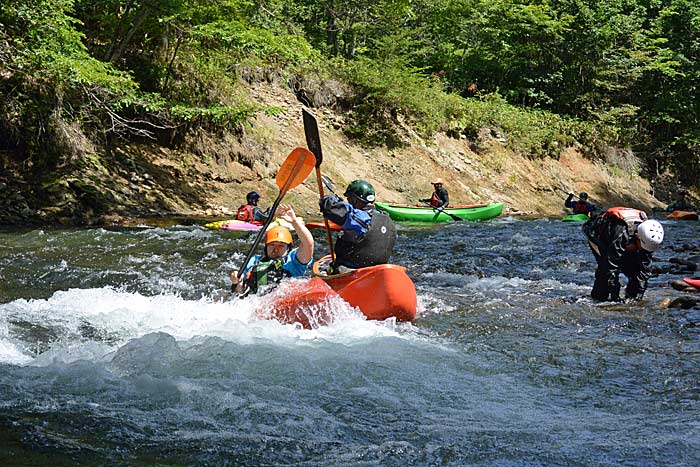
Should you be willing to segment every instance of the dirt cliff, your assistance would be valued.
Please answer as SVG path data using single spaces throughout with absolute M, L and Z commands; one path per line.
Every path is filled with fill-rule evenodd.
M 82 135 L 71 142 L 72 155 L 50 170 L 27 176 L 27 161 L 11 165 L 12 153 L 0 153 L 0 224 L 20 225 L 33 223 L 94 224 L 128 223 L 135 218 L 174 216 L 230 217 L 244 200 L 247 192 L 254 190 L 262 194 L 261 207 L 268 207 L 279 192 L 274 178 L 281 164 L 295 146 L 306 146 L 301 113 L 303 106 L 286 86 L 263 82 L 249 87 L 250 98 L 274 111 L 263 113 L 240 134 L 191 131 L 179 145 L 147 140 L 136 143 L 117 141 L 104 145 L 92 144 Z M 623 151 L 611 151 L 606 163 L 587 160 L 577 148 L 563 149 L 558 160 L 551 158 L 532 160 L 507 149 L 507 141 L 497 130 L 483 129 L 475 140 L 456 139 L 440 134 L 426 141 L 414 134 L 411 144 L 396 150 L 361 147 L 346 137 L 344 116 L 329 109 L 311 109 L 317 116 L 323 150 L 322 173 L 332 178 L 339 194 L 351 180 L 362 178 L 372 182 L 380 201 L 415 204 L 419 198 L 429 197 L 432 191 L 431 180 L 440 176 L 449 192 L 451 204 L 472 204 L 499 201 L 505 203 L 504 214 L 558 217 L 564 213 L 563 202 L 568 190 L 589 192 L 592 202 L 602 206 L 624 205 L 649 210 L 664 205 L 653 196 L 650 183 L 638 175 L 639 165 L 635 157 Z M 307 218 L 318 217 L 316 176 L 311 175 L 302 185 L 290 191 L 285 199 Z
M 650 210 L 664 205 L 652 195 L 650 183 L 636 174 L 637 162 L 632 155 L 615 153 L 615 164 L 592 161 L 583 157 L 581 151 L 571 148 L 563 150 L 558 160 L 550 159 L 531 160 L 506 149 L 505 141 L 486 129 L 481 132 L 477 141 L 459 140 L 439 134 L 427 142 L 416 137 L 410 146 L 391 151 L 385 148 L 361 148 L 342 134 L 343 117 L 328 110 L 310 109 L 317 115 L 323 150 L 322 172 L 333 179 L 338 191 L 342 192 L 347 183 L 358 178 L 366 179 L 374 185 L 378 200 L 414 204 L 420 198 L 429 197 L 432 191 L 431 180 L 440 176 L 449 192 L 451 204 L 472 204 L 499 201 L 506 203 L 504 213 L 540 216 L 559 216 L 564 213 L 563 204 L 567 191 L 587 191 L 594 203 L 604 206 L 625 205 Z M 253 151 L 250 166 L 244 166 L 235 158 L 212 157 L 219 162 L 210 167 L 216 174 L 207 198 L 208 208 L 203 213 L 211 215 L 226 214 L 226 208 L 235 208 L 241 203 L 247 191 L 256 190 L 263 194 L 262 207 L 271 203 L 279 191 L 274 181 L 275 171 L 294 146 L 306 146 L 301 115 L 302 105 L 289 93 L 269 85 L 259 85 L 251 91 L 260 102 L 283 109 L 278 114 L 259 118 L 233 152 Z M 303 185 L 291 191 L 286 199 L 310 216 L 316 214 L 318 194 L 315 177 L 311 175 Z

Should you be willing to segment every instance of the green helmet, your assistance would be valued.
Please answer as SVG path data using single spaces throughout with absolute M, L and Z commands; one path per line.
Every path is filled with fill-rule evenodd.
M 375 193 L 374 189 L 370 183 L 364 180 L 355 180 L 350 183 L 347 188 L 344 194 L 349 199 L 352 195 L 364 203 L 371 203 L 375 201 Z

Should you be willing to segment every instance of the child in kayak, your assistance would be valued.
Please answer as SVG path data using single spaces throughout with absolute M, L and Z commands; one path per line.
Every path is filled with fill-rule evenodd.
M 676 194 L 677 195 L 677 199 L 666 207 L 666 212 L 671 212 L 675 210 L 686 211 L 696 211 L 692 205 L 687 198 L 688 191 L 685 189 L 679 189 Z
M 264 255 L 257 255 L 251 258 L 243 272 L 242 280 L 239 280 L 237 271 L 231 272 L 230 277 L 235 292 L 242 296 L 252 293 L 257 293 L 260 286 L 277 284 L 286 277 L 299 277 L 304 275 L 313 258 L 314 240 L 310 232 L 296 215 L 292 207 L 287 205 L 282 205 L 279 212 L 282 218 L 292 224 L 300 239 L 300 246 L 292 249 L 293 243 L 292 235 L 289 229 L 281 226 L 273 227 L 266 232 Z

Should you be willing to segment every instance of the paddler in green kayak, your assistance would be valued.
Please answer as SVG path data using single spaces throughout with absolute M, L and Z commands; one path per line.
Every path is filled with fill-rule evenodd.
M 391 256 L 397 237 L 396 228 L 393 222 L 387 214 L 376 209 L 374 205 L 375 197 L 375 191 L 372 185 L 364 180 L 355 180 L 349 184 L 344 194 L 348 202 L 342 200 L 334 194 L 322 197 L 319 202 L 320 209 L 324 217 L 341 226 L 342 230 L 338 235 L 335 245 L 335 263 L 332 268 L 336 270 L 342 267 L 354 269 L 388 263 Z
M 428 203 L 437 210 L 441 211 L 448 207 L 449 201 L 449 195 L 447 189 L 443 187 L 443 183 L 442 179 L 438 177 L 431 182 L 434 188 L 434 192 L 430 198 L 419 199 L 419 202 Z
M 588 201 L 588 194 L 585 192 L 581 192 L 578 196 L 578 200 L 576 201 L 573 200 L 575 193 L 569 191 L 568 196 L 565 202 L 565 207 L 573 210 L 573 214 L 584 214 L 590 216 L 597 210 L 596 206 Z
M 230 278 L 237 294 L 244 296 L 250 293 L 258 293 L 260 286 L 276 285 L 283 279 L 289 277 L 299 277 L 304 275 L 313 258 L 314 244 L 313 236 L 303 223 L 296 215 L 292 207 L 283 204 L 278 212 L 282 218 L 292 225 L 300 238 L 300 246 L 292 249 L 293 239 L 290 230 L 282 226 L 271 227 L 265 234 L 265 246 L 264 255 L 257 255 L 251 258 L 243 273 L 243 280 L 240 282 L 236 271 L 231 272 Z

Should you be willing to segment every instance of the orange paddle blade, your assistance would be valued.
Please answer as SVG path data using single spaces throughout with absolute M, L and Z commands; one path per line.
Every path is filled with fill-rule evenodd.
M 291 152 L 281 166 L 276 177 L 276 182 L 282 193 L 301 184 L 315 167 L 316 161 L 312 152 L 305 148 L 297 147 Z

